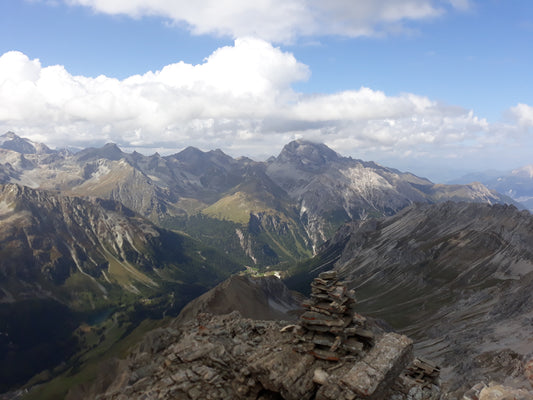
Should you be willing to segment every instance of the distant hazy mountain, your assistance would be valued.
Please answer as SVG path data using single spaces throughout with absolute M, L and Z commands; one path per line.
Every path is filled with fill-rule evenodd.
M 490 188 L 510 197 L 514 200 L 530 210 L 533 210 L 533 164 L 518 168 L 509 172 L 498 172 L 492 171 L 466 175 L 454 181 L 460 183 L 476 181 L 480 182 Z
M 323 270 L 335 268 L 356 292 L 359 311 L 385 320 L 395 328 L 415 339 L 418 353 L 437 361 L 444 368 L 443 377 L 467 386 L 483 379 L 501 380 L 508 376 L 515 376 L 517 380 L 524 379 L 519 367 L 531 351 L 533 295 L 533 216 L 527 211 L 519 211 L 513 206 L 445 202 L 440 204 L 411 206 L 389 218 L 354 222 L 346 225 L 330 240 L 313 260 L 299 267 L 287 282 L 290 288 L 305 288 L 312 277 Z
M 182 231 L 210 245 L 226 251 L 241 263 L 260 266 L 271 265 L 286 261 L 292 262 L 309 256 L 346 221 L 391 215 L 415 202 L 430 203 L 450 200 L 495 203 L 513 202 L 510 198 L 489 190 L 481 184 L 461 185 L 436 185 L 426 179 L 368 162 L 341 156 L 324 145 L 303 141 L 295 141 L 287 144 L 279 155 L 264 162 L 256 162 L 246 158 L 235 159 L 218 150 L 205 152 L 189 147 L 179 153 L 163 157 L 158 154 L 144 156 L 138 153 L 124 153 L 114 143 L 98 148 L 88 148 L 74 154 L 68 151 L 55 151 L 8 133 L 0 137 L 0 183 L 15 183 L 31 187 L 52 190 L 72 196 L 88 196 L 114 200 L 165 227 Z
M 43 144 L 34 142 L 30 140 L 25 138 L 21 138 L 12 132 L 8 132 L 0 137 L 0 148 L 14 151 L 23 154 L 49 154 L 54 152 Z

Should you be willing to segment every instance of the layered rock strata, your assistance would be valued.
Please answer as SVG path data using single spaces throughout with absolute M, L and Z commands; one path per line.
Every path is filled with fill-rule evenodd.
M 439 385 L 424 386 L 413 380 L 408 380 L 408 371 L 404 368 L 412 362 L 412 342 L 405 336 L 394 333 L 382 333 L 376 337 L 375 345 L 359 357 L 352 356 L 336 361 L 320 360 L 311 354 L 294 352 L 294 335 L 285 328 L 287 323 L 278 321 L 258 321 L 242 318 L 237 311 L 221 316 L 202 314 L 178 329 L 171 327 L 154 331 L 133 351 L 127 360 L 114 363 L 115 370 L 111 372 L 107 368 L 105 376 L 100 377 L 95 385 L 99 390 L 78 388 L 69 394 L 68 399 L 127 400 L 154 399 L 182 399 L 186 400 L 233 399 L 249 400 L 264 399 L 306 400 L 310 399 L 323 400 L 387 399 L 402 400 L 411 399 L 414 393 L 419 393 L 418 399 L 440 399 Z
M 269 399 L 300 400 L 377 400 L 384 399 L 405 400 L 409 399 L 430 400 L 440 399 L 440 389 L 438 383 L 438 369 L 421 361 L 413 360 L 412 341 L 404 335 L 383 331 L 373 323 L 353 313 L 354 296 L 338 280 L 333 272 L 323 274 L 313 283 L 313 298 L 306 304 L 307 310 L 300 320 L 301 325 L 290 325 L 283 321 L 260 321 L 244 318 L 237 312 L 219 316 L 203 313 L 184 324 L 178 324 L 151 332 L 126 360 L 114 363 L 112 374 L 107 367 L 105 376 L 99 378 L 92 388 L 78 388 L 69 394 L 68 399 L 126 400 L 155 399 L 182 399 L 186 400 L 219 399 L 265 400 Z M 366 334 L 356 334 L 364 329 Z M 317 319 L 309 319 L 317 313 Z

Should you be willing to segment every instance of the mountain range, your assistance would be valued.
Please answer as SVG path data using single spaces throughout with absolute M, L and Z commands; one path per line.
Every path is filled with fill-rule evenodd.
M 533 232 L 531 214 L 512 205 L 517 203 L 480 183 L 443 185 L 412 174 L 340 155 L 324 145 L 300 140 L 287 144 L 279 155 L 261 163 L 244 157 L 234 159 L 219 150 L 205 152 L 191 147 L 170 156 L 124 153 L 115 143 L 79 151 L 53 150 L 10 132 L 0 137 L 0 360 L 0 392 L 21 384 L 38 372 L 29 386 L 63 375 L 62 389 L 70 387 L 84 365 L 94 369 L 95 361 L 158 324 L 147 321 L 175 315 L 190 301 L 236 272 L 280 271 L 291 289 L 308 291 L 310 281 L 321 271 L 334 268 L 357 293 L 360 310 L 415 338 L 417 351 L 444 365 L 444 377 L 453 383 L 453 389 L 465 388 L 484 374 L 500 380 L 523 368 L 530 331 Z M 200 312 L 224 312 L 234 308 L 266 318 L 283 318 L 298 305 L 274 277 L 258 285 L 244 277 L 234 277 L 187 305 L 180 318 L 189 319 Z M 503 368 L 494 359 L 510 361 Z
M 218 150 L 204 152 L 190 146 L 179 153 L 163 157 L 158 154 L 145 156 L 136 152 L 124 154 L 116 144 L 108 144 L 100 148 L 88 148 L 74 154 L 67 150 L 55 151 L 9 132 L 0 137 L 0 183 L 13 183 L 52 191 L 71 196 L 95 197 L 117 201 L 160 226 L 184 232 L 208 245 L 227 251 L 239 263 L 260 267 L 298 260 L 313 255 L 318 246 L 330 238 L 339 226 L 348 221 L 391 215 L 413 203 L 433 203 L 449 200 L 494 203 L 513 203 L 511 199 L 476 183 L 464 185 L 440 185 L 420 177 L 376 164 L 341 156 L 324 145 L 300 140 L 287 144 L 278 156 L 263 162 L 257 162 L 245 157 L 235 159 Z
M 50 297 L 80 309 L 106 301 L 114 290 L 119 288 L 135 295 L 157 293 L 164 281 L 188 283 L 213 283 L 239 269 L 237 265 L 210 249 L 204 249 L 195 241 L 182 235 L 162 229 L 115 201 L 96 198 L 88 199 L 59 195 L 53 192 L 33 189 L 13 184 L 0 185 L 0 240 L 2 244 L 0 261 L 1 287 L 5 301 L 17 301 L 27 298 Z
M 530 210 L 533 210 L 533 165 L 528 165 L 506 172 L 502 172 L 492 171 L 466 175 L 454 181 L 457 183 L 469 182 L 473 180 L 481 182 L 486 186 L 510 197 L 517 202 L 523 205 Z

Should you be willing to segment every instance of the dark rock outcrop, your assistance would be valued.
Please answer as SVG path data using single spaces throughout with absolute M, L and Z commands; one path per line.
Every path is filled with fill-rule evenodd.
M 439 399 L 440 393 L 438 386 L 433 384 L 424 386 L 414 379 L 409 380 L 406 369 L 412 360 L 412 343 L 407 337 L 394 333 L 382 333 L 377 339 L 374 347 L 359 357 L 342 358 L 336 362 L 318 359 L 307 353 L 300 353 L 293 350 L 295 338 L 291 330 L 286 328 L 286 323 L 278 321 L 260 321 L 242 318 L 238 312 L 222 315 L 199 314 L 197 318 L 178 328 L 174 327 L 157 330 L 148 335 L 126 361 L 126 366 L 121 369 L 103 393 L 98 394 L 87 388 L 73 390 L 69 399 L 77 398 L 106 400 L 117 399 L 142 399 L 156 396 L 160 399 L 269 399 L 304 400 L 308 399 L 327 400 L 354 399 L 407 399 L 410 392 L 418 391 L 424 396 L 420 399 Z M 101 389 L 105 377 L 101 377 L 96 387 Z
M 413 360 L 412 341 L 404 335 L 383 331 L 370 323 L 368 328 L 375 332 L 373 343 L 355 352 L 342 352 L 334 359 L 317 358 L 313 349 L 307 351 L 300 346 L 303 326 L 291 325 L 281 321 L 263 321 L 244 318 L 236 311 L 228 314 L 215 316 L 211 314 L 201 313 L 184 325 L 175 320 L 171 326 L 154 331 L 147 335 L 120 368 L 116 368 L 114 379 L 110 383 L 109 376 L 99 378 L 95 386 L 74 389 L 68 399 L 131 400 L 152 398 L 165 399 L 247 399 L 324 400 L 387 399 L 404 400 L 413 398 L 431 400 L 439 399 L 438 371 L 429 364 Z M 344 337 L 344 329 L 351 329 L 348 323 L 335 332 Z M 346 291 L 342 285 L 336 284 L 337 291 Z
M 174 323 L 179 324 L 192 320 L 200 313 L 208 313 L 216 315 L 222 315 L 237 310 L 243 317 L 264 320 L 296 320 L 298 314 L 301 307 L 299 296 L 288 289 L 279 278 L 272 276 L 260 277 L 256 278 L 248 276 L 234 275 L 212 289 L 195 299 L 185 306 Z

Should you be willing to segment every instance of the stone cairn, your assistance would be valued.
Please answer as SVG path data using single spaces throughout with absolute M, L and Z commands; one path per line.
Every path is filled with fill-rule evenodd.
M 352 310 L 355 303 L 355 294 L 353 290 L 349 290 L 338 280 L 336 271 L 327 271 L 319 274 L 319 277 L 314 279 L 311 285 L 312 292 L 309 300 L 305 300 L 302 304 L 306 311 L 300 316 L 299 327 L 296 331 L 296 351 L 311 353 L 315 358 L 332 361 L 338 361 L 342 357 L 353 355 L 361 355 L 364 348 L 372 347 L 374 336 L 371 330 L 365 329 L 366 319 Z

